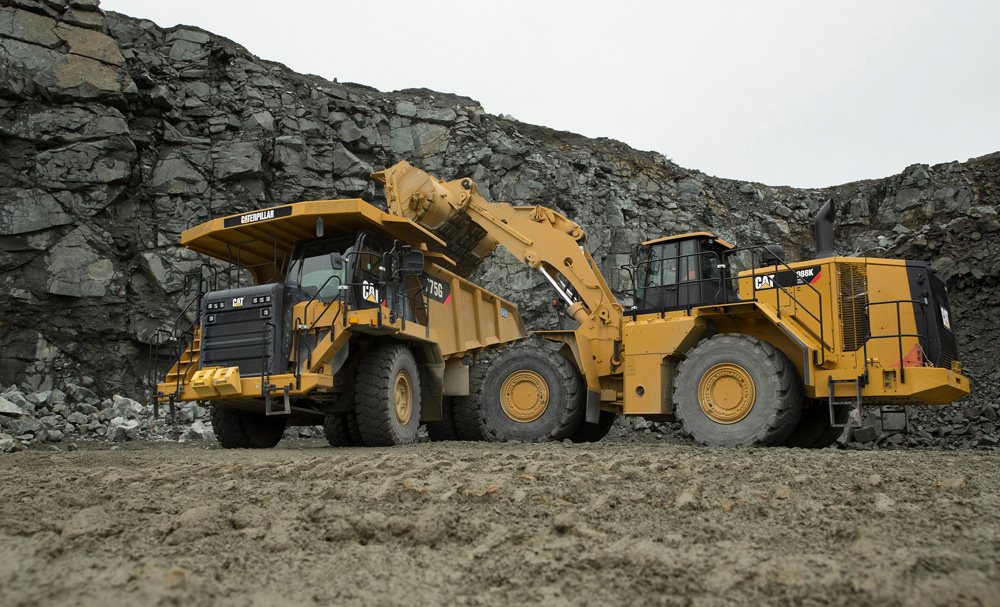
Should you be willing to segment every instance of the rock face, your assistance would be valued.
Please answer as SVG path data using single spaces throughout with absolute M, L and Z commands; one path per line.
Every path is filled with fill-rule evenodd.
M 822 202 L 831 198 L 839 207 L 837 251 L 930 261 L 949 283 L 967 371 L 973 375 L 976 407 L 996 404 L 999 380 L 990 347 L 998 338 L 1000 220 L 997 215 L 1000 154 L 934 166 L 913 165 L 897 176 L 822 189 L 797 189 L 721 179 L 677 166 L 658 153 L 637 151 L 613 140 L 587 138 L 489 115 L 472 99 L 420 89 L 390 93 L 294 73 L 282 65 L 260 60 L 233 42 L 187 26 L 164 30 L 149 22 L 100 11 L 95 0 L 0 0 L 0 283 L 0 383 L 39 392 L 77 382 L 142 400 L 148 345 L 157 327 L 169 327 L 184 313 L 183 276 L 202 262 L 178 245 L 181 230 L 210 218 L 290 201 L 359 197 L 385 206 L 369 173 L 404 159 L 444 179 L 470 176 L 489 199 L 552 206 L 588 230 L 590 249 L 614 288 L 626 287 L 618 267 L 627 261 L 630 243 L 668 234 L 707 229 L 738 244 L 778 242 L 797 260 L 812 254 L 812 219 Z M 529 326 L 549 329 L 555 321 L 539 277 L 501 252 L 472 278 L 521 306 Z

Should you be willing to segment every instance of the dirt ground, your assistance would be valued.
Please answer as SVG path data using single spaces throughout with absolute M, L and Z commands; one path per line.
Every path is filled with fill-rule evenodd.
M 674 444 L 519 445 L 430 443 L 401 448 L 333 449 L 318 441 L 306 441 L 270 451 L 229 451 L 192 444 L 146 443 L 113 450 L 95 445 L 73 452 L 28 451 L 0 456 L 0 594 L 5 605 L 279 605 L 284 604 L 371 605 L 789 605 L 1000 605 L 1000 475 L 995 454 L 982 452 L 749 449 L 717 450 Z

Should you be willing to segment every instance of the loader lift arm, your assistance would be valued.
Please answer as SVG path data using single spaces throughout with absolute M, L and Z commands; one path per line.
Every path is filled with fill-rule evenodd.
M 499 245 L 505 248 L 524 264 L 540 272 L 566 302 L 568 315 L 581 325 L 575 332 L 540 332 L 546 338 L 568 344 L 583 373 L 589 392 L 600 394 L 601 388 L 600 377 L 610 375 L 618 364 L 616 346 L 621 337 L 623 309 L 614 296 L 591 255 L 583 246 L 587 236 L 580 226 L 554 210 L 540 206 L 515 206 L 505 203 L 487 201 L 478 191 L 475 183 L 467 178 L 444 182 L 403 161 L 381 172 L 371 174 L 373 178 L 384 184 L 389 212 L 407 218 L 437 233 L 476 230 L 480 236 L 462 246 L 460 265 L 475 267 Z M 460 239 L 446 237 L 450 244 Z M 456 255 L 455 249 L 449 249 L 449 255 Z

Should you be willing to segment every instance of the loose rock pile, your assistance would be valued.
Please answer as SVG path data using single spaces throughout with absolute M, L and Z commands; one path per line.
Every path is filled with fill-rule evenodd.
M 207 410 L 192 403 L 179 408 L 172 419 L 164 418 L 154 419 L 152 407 L 120 395 L 102 399 L 91 389 L 75 384 L 65 386 L 65 391 L 57 389 L 25 394 L 18 386 L 11 386 L 0 392 L 0 451 L 8 452 L 48 443 L 72 446 L 76 440 L 102 440 L 114 443 L 135 440 L 202 440 L 214 438 Z
M 18 451 L 31 447 L 55 445 L 73 449 L 78 447 L 75 441 L 97 441 L 116 443 L 138 440 L 151 441 L 198 441 L 207 440 L 216 445 L 209 410 L 194 403 L 186 403 L 176 408 L 173 416 L 169 416 L 166 404 L 160 408 L 159 417 L 154 417 L 153 406 L 119 395 L 103 399 L 90 389 L 77 384 L 67 384 L 63 390 L 57 389 L 27 393 L 16 385 L 0 390 L 0 452 Z M 323 437 L 322 428 L 318 426 L 288 427 L 284 437 L 290 439 Z

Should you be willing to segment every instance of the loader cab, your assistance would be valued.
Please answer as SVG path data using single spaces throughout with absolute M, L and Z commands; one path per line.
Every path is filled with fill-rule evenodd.
M 735 297 L 732 291 L 727 252 L 733 249 L 732 245 L 705 231 L 663 238 L 645 242 L 633 248 L 633 260 L 635 287 L 634 305 L 638 314 L 667 312 L 732 301 Z

